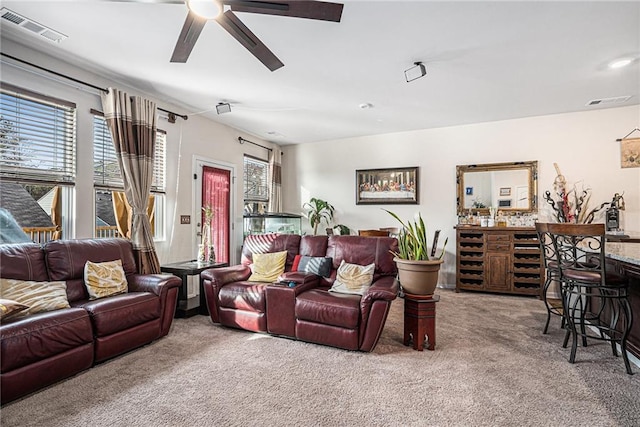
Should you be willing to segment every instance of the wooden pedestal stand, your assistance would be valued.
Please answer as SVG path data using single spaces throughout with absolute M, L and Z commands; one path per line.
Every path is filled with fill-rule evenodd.
M 436 343 L 436 304 L 439 300 L 439 295 L 428 295 L 430 296 L 408 294 L 404 293 L 405 304 L 404 309 L 404 339 L 403 344 L 407 346 L 413 341 L 413 350 L 423 351 L 424 343 L 426 338 L 428 343 L 427 350 L 434 350 Z

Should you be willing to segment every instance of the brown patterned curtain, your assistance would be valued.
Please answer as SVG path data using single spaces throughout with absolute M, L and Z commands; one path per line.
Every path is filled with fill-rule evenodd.
M 160 273 L 160 265 L 155 250 L 151 225 L 146 210 L 152 182 L 154 155 L 156 135 L 156 107 L 155 103 L 137 96 L 130 96 L 126 93 L 110 87 L 108 93 L 101 96 L 105 120 L 110 130 L 123 177 L 126 198 L 132 210 L 132 217 L 130 235 L 138 268 L 140 274 Z
M 270 159 L 270 174 L 269 193 L 268 212 L 282 212 L 282 192 L 281 187 L 282 183 L 281 160 L 281 151 L 280 146 L 276 146 L 271 152 Z
M 127 201 L 125 193 L 120 191 L 112 191 L 112 202 L 115 220 L 116 220 L 116 224 L 119 235 L 130 239 L 130 231 L 132 220 L 132 209 L 130 205 Z M 155 213 L 155 196 L 150 195 L 148 200 L 147 211 L 151 228 L 151 231 L 155 229 L 154 225 Z

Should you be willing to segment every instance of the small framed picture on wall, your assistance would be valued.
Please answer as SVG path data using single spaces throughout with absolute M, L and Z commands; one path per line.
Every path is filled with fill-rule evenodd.
M 500 196 L 510 196 L 511 194 L 511 188 L 509 187 L 501 187 L 499 192 Z

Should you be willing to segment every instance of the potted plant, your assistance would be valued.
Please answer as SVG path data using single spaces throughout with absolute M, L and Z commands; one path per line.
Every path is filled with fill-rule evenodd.
M 305 203 L 303 206 L 307 211 L 307 216 L 315 236 L 317 233 L 317 228 L 323 220 L 328 225 L 333 218 L 335 208 L 326 201 L 316 198 L 311 198 L 309 202 Z
M 394 260 L 398 270 L 398 279 L 404 291 L 409 294 L 420 295 L 432 295 L 437 285 L 439 272 L 448 239 L 446 239 L 439 256 L 435 256 L 435 242 L 430 254 L 427 237 L 427 229 L 420 214 L 415 222 L 408 221 L 404 222 L 393 212 L 385 210 L 401 224 L 402 228 L 398 235 L 398 252 L 392 252 L 395 256 Z

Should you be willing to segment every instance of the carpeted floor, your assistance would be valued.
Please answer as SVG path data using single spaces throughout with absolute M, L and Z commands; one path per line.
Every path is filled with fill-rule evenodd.
M 549 335 L 541 335 L 545 315 L 543 303 L 537 299 L 439 290 L 441 299 L 437 306 L 437 350 L 418 352 L 402 345 L 403 300 L 395 300 L 380 342 L 373 353 L 359 353 L 214 326 L 207 317 L 176 319 L 169 335 L 155 343 L 101 365 L 0 409 L 1 426 L 288 426 L 524 426 L 568 425 L 601 426 L 639 426 L 640 418 L 640 368 L 633 366 L 636 375 L 626 375 L 622 359 L 613 357 L 606 342 L 578 348 L 577 363 L 568 364 L 568 350 L 561 347 L 563 335 L 557 318 L 553 319 Z

